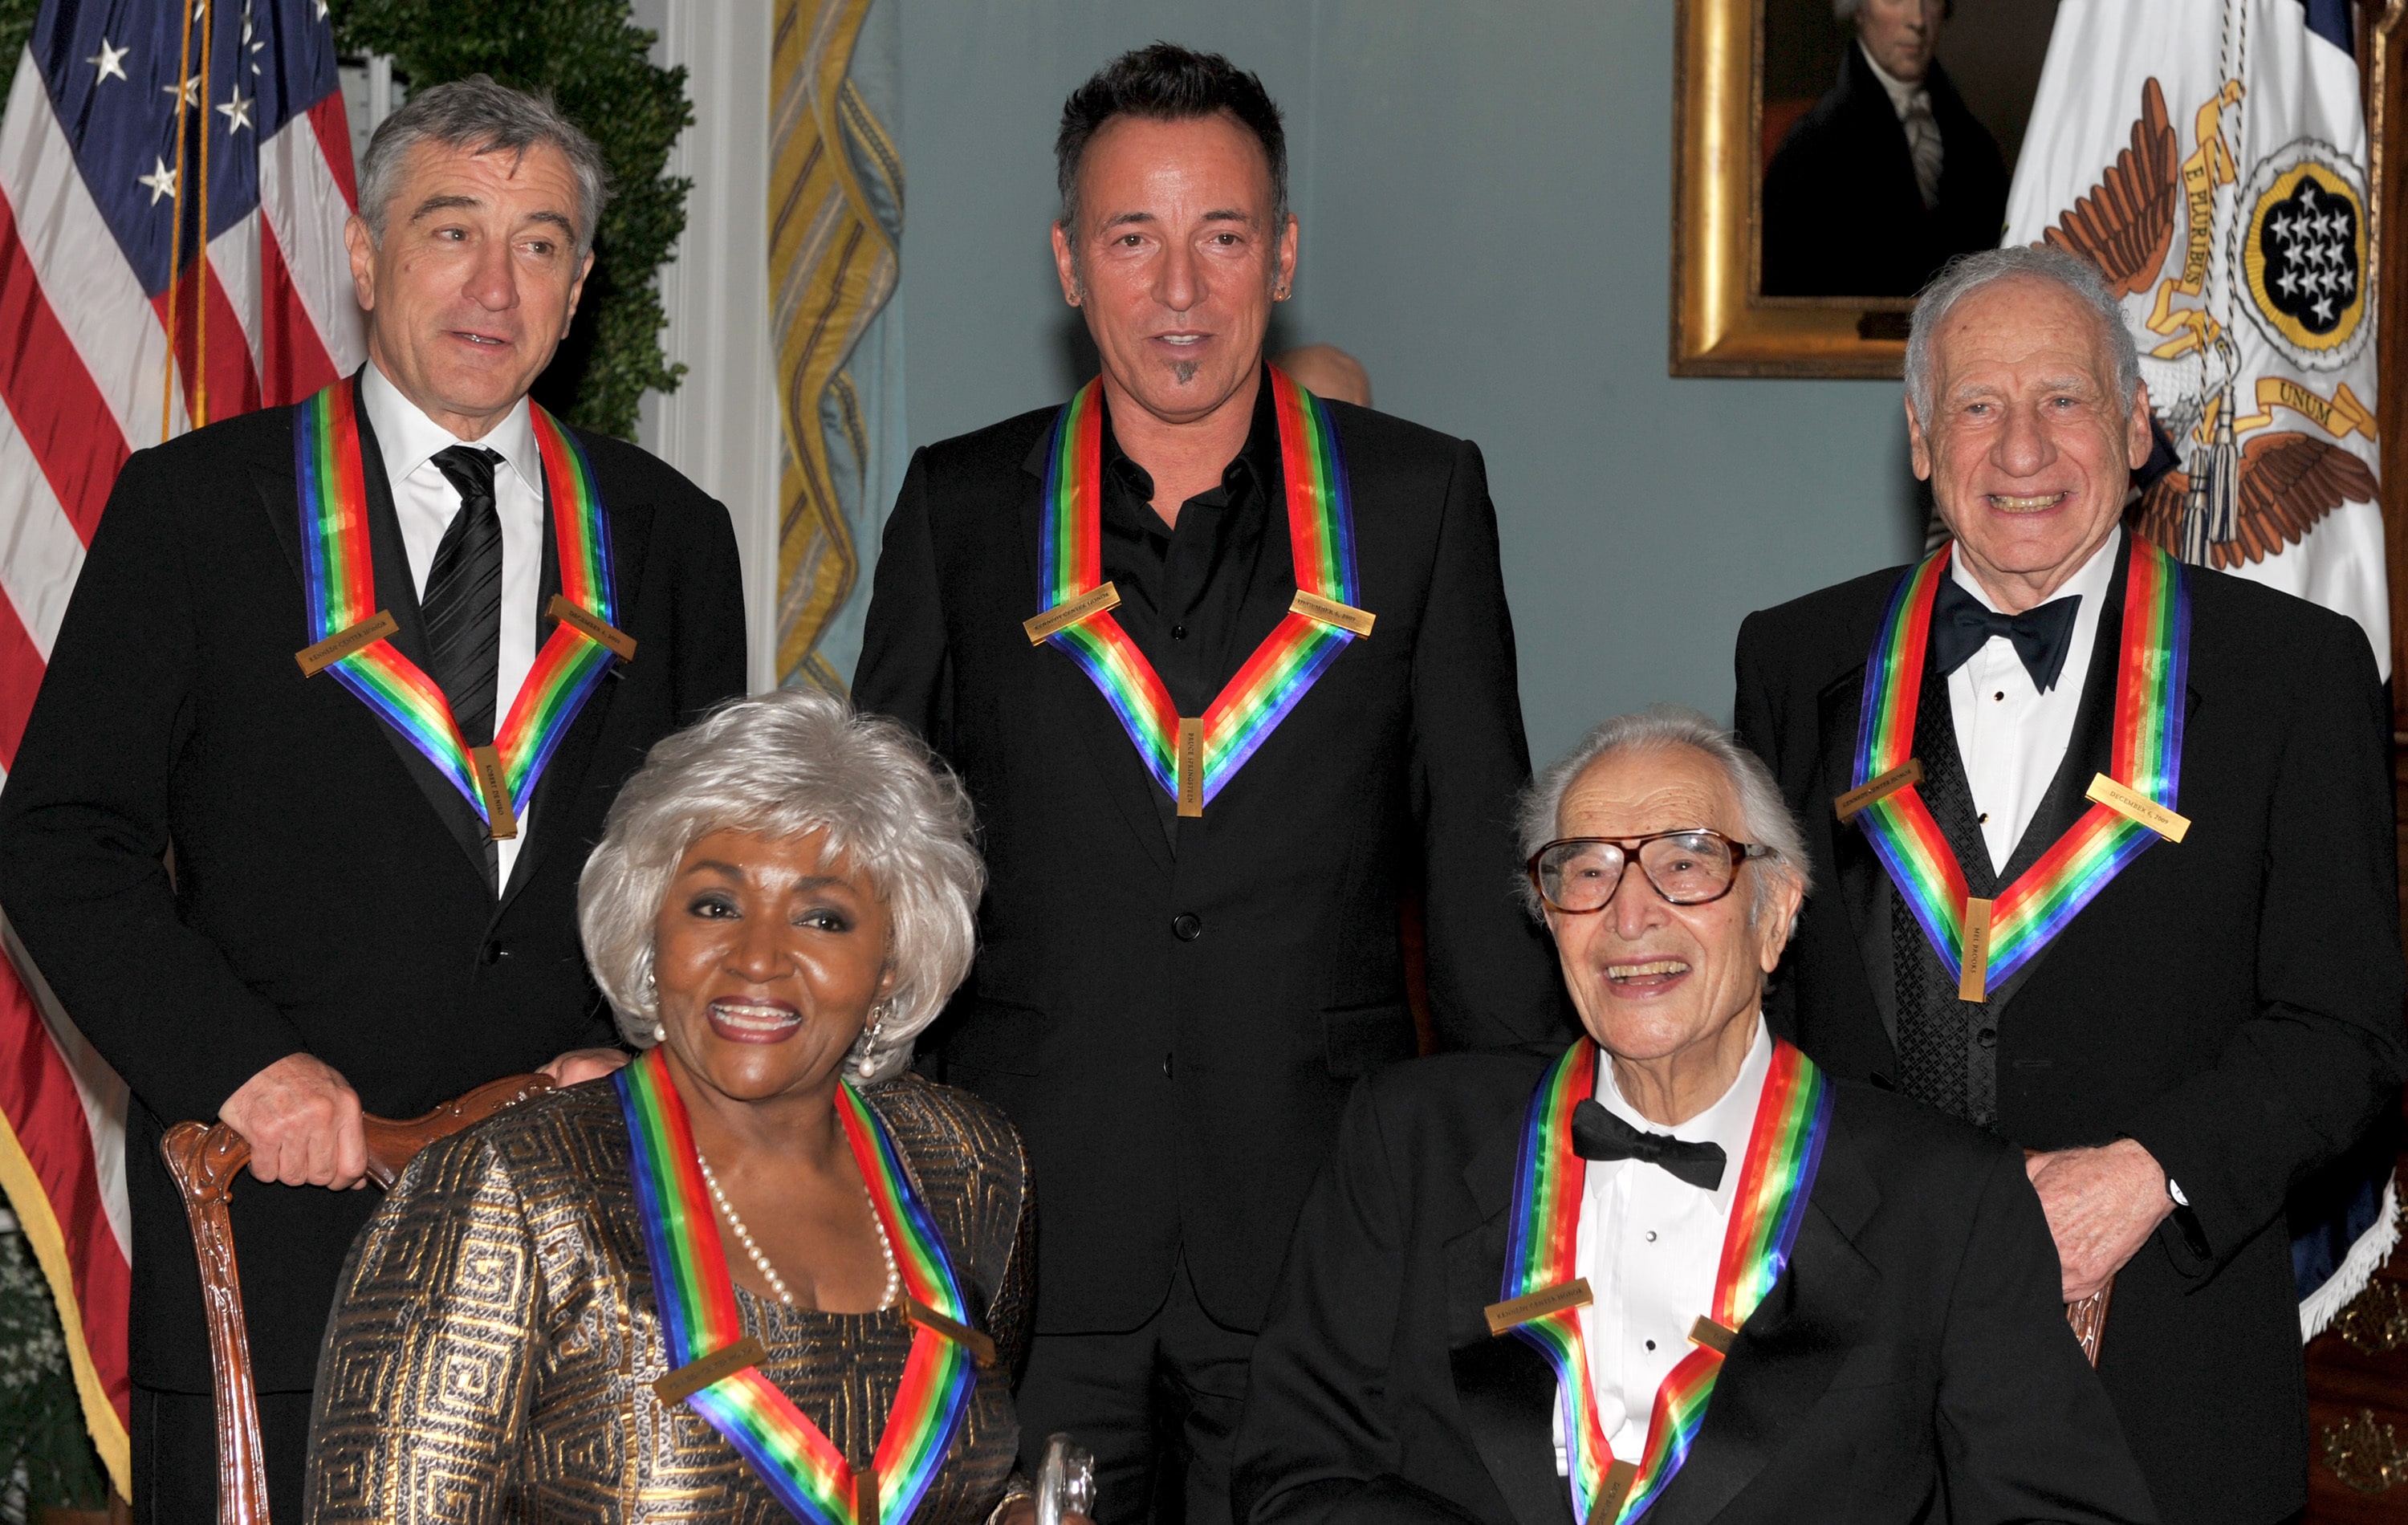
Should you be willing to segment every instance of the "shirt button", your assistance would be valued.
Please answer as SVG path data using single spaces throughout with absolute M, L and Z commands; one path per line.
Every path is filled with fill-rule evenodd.
M 1656 1348 L 1656 1344 L 1653 1339 L 1643 1341 L 1645 1349 L 1652 1352 Z
M 1990 817 L 1988 813 L 1982 813 L 1979 817 L 1980 824 L 1986 825 Z
M 1994 700 L 1999 701 L 2003 701 L 2004 696 L 2003 691 L 1997 691 L 1994 695 Z
M 1181 913 L 1172 919 L 1171 929 L 1176 938 L 1184 942 L 1192 942 L 1200 937 L 1203 928 L 1201 918 L 1191 913 Z
M 1188 633 L 1186 626 L 1182 624 L 1174 624 L 1169 632 L 1171 639 L 1178 640 L 1186 640 Z
M 1645 1240 L 1649 1243 L 1653 1243 L 1656 1242 L 1658 1236 L 1656 1230 L 1648 1230 L 1645 1234 Z

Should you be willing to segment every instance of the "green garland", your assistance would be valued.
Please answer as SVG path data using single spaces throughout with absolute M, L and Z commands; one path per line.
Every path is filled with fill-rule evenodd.
M 664 174 L 673 140 L 693 120 L 683 68 L 659 69 L 647 57 L 654 35 L 633 27 L 626 0 L 330 0 L 338 48 L 346 52 L 393 55 L 397 77 L 418 87 L 482 72 L 508 85 L 551 92 L 559 107 L 595 137 L 611 171 L 615 193 L 596 235 L 596 259 L 571 331 L 534 391 L 540 400 L 567 420 L 602 433 L 633 439 L 644 391 L 674 392 L 686 367 L 668 363 L 658 339 L 666 323 L 655 279 L 684 226 L 684 200 L 692 181 Z M 10 74 L 34 25 L 40 0 L 0 0 L 0 58 Z
M 674 392 L 686 367 L 667 363 L 658 338 L 666 323 L 655 280 L 684 225 L 684 198 L 693 182 L 664 174 L 674 138 L 693 119 L 683 68 L 659 69 L 647 57 L 654 35 L 631 26 L 626 0 L 332 0 L 337 45 L 345 51 L 390 54 L 397 76 L 417 88 L 481 72 L 508 85 L 551 92 L 560 108 L 593 136 L 610 168 L 615 193 L 597 232 L 595 265 L 570 333 L 535 390 L 538 398 L 565 419 L 601 432 L 632 439 L 644 391 Z
M 52 1299 L 22 1233 L 12 1227 L 0 1232 L 0 1521 L 12 1525 L 36 1518 L 44 1505 L 90 1510 L 103 1504 L 106 1488 L 99 1460 L 89 1440 Z

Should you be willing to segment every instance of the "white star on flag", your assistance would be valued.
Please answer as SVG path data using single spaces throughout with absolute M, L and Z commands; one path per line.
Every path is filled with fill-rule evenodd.
M 163 93 L 173 95 L 180 94 L 183 98 L 182 104 L 187 108 L 198 108 L 201 104 L 200 91 L 204 82 L 202 76 L 195 74 L 185 79 L 179 91 L 177 85 L 171 84 L 160 87 Z
M 256 97 L 248 98 L 242 97 L 237 90 L 228 102 L 217 106 L 215 109 L 229 118 L 229 137 L 236 131 L 251 126 L 250 112 Z
M 122 67 L 122 61 L 130 51 L 130 47 L 112 48 L 105 36 L 101 40 L 100 52 L 83 60 L 96 66 L 97 76 L 94 84 L 95 88 L 111 77 L 130 82 Z
M 151 190 L 150 205 L 155 206 L 162 196 L 173 197 L 176 194 L 177 170 L 165 165 L 163 158 L 154 156 L 154 170 L 150 174 L 137 177 L 137 183 Z

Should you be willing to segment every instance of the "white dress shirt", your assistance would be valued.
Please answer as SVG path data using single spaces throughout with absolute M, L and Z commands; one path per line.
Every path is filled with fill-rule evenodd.
M 1773 1051 L 1771 1036 L 1759 1016 L 1753 1044 L 1729 1087 L 1713 1105 L 1683 1124 L 1667 1129 L 1640 1114 L 1620 1094 L 1610 1059 L 1600 1061 L 1594 1098 L 1607 1110 L 1642 1130 L 1721 1145 L 1727 1158 L 1721 1185 L 1712 1193 L 1690 1185 L 1656 1164 L 1634 1160 L 1588 1162 L 1576 1239 L 1576 1263 L 1590 1286 L 1593 1302 L 1578 1313 L 1601 1427 L 1615 1459 L 1636 1462 L 1643 1449 L 1657 1388 L 1692 1348 L 1687 1336 L 1697 1317 L 1713 1313 L 1713 1295 L 1726 1231 Z M 1555 1448 L 1558 1475 L 1568 1475 L 1560 1403 L 1556 1413 Z
M 414 587 L 421 599 L 444 533 L 462 509 L 461 494 L 431 458 L 454 444 L 471 443 L 501 455 L 494 475 L 496 508 L 502 531 L 502 588 L 495 726 L 504 722 L 535 658 L 538 588 L 542 564 L 543 498 L 541 466 L 525 398 L 481 439 L 465 442 L 428 418 L 370 363 L 363 370 L 361 398 L 385 467 Z M 531 823 L 522 817 L 518 836 L 498 841 L 499 883 L 507 886 L 518 854 L 527 840 Z
M 1947 679 L 1957 747 L 1994 870 L 2003 871 L 2039 808 L 2070 743 L 2106 596 L 2124 540 L 2120 529 L 2046 600 L 2079 596 L 2067 657 L 2051 690 L 2039 692 L 2010 639 L 1997 635 Z M 1999 608 L 1957 556 L 1952 557 L 1951 576 L 1988 610 Z

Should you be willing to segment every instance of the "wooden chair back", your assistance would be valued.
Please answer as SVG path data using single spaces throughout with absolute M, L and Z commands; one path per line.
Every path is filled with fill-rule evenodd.
M 248 1341 L 227 1200 L 236 1177 L 251 1163 L 251 1144 L 228 1125 L 185 1121 L 166 1130 L 161 1150 L 182 1196 L 197 1255 L 211 1356 L 220 1477 L 218 1525 L 268 1525 L 269 1518 L 254 1376 Z M 553 1088 L 551 1081 L 539 1074 L 506 1077 L 480 1086 L 421 1116 L 404 1120 L 365 1117 L 368 1179 L 388 1189 L 416 1153 L 429 1144 Z

